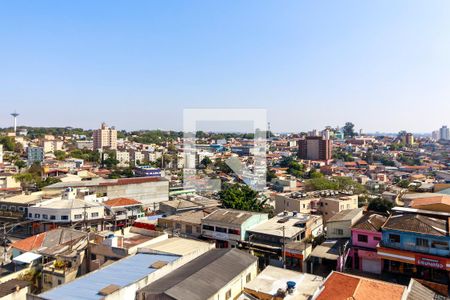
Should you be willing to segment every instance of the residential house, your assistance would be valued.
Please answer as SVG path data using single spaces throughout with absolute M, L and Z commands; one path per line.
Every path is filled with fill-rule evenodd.
M 342 238 L 351 238 L 352 234 L 351 232 L 351 228 L 363 215 L 363 208 L 357 208 L 355 209 L 343 210 L 338 213 L 329 219 L 326 225 L 326 235 L 327 239 Z
M 270 219 L 248 229 L 248 241 L 242 244 L 264 256 L 267 264 L 280 265 L 283 254 L 283 248 L 288 244 L 292 242 L 305 240 L 307 238 L 317 237 L 319 235 L 323 232 L 323 227 L 321 217 L 307 214 L 302 214 L 285 212 L 277 215 Z
M 358 208 L 358 195 L 339 195 L 334 197 L 325 197 L 321 198 L 317 205 L 317 210 L 322 213 L 323 218 L 325 225 L 329 219 L 340 212 L 344 210 L 349 210 Z
M 388 218 L 377 213 L 368 212 L 358 221 L 351 227 L 352 243 L 352 249 L 350 253 L 352 260 L 353 269 L 364 272 L 380 274 L 382 269 L 382 259 L 378 256 L 376 248 L 381 240 L 381 228 Z
M 292 192 L 294 193 L 283 194 L 279 194 L 275 195 L 275 213 L 278 214 L 287 211 L 292 212 L 297 211 L 295 212 L 306 214 L 311 213 L 312 207 L 311 202 L 318 201 L 319 197 L 305 193 L 301 192 Z
M 92 194 L 96 194 L 111 199 L 123 197 L 125 196 L 141 202 L 146 209 L 158 210 L 158 203 L 164 201 L 168 201 L 169 183 L 167 179 L 160 177 L 140 177 L 138 178 L 131 178 L 109 179 L 98 178 L 92 180 L 84 181 L 62 182 L 47 186 L 42 189 L 45 191 L 63 191 L 68 188 L 81 188 L 88 189 Z
M 94 228 L 98 230 L 103 230 L 105 210 L 104 206 L 96 201 L 96 195 L 89 195 L 77 193 L 81 190 L 68 188 L 63 194 L 62 196 L 40 202 L 28 208 L 28 214 L 27 219 L 35 221 L 33 228 L 34 231 L 42 232 L 55 227 L 55 224 L 69 226 L 73 226 L 76 228 L 81 228 L 87 226 Z
M 137 219 L 145 216 L 143 205 L 142 203 L 136 200 L 122 197 L 111 199 L 101 203 L 107 208 L 107 214 L 114 222 L 115 227 L 126 227 L 132 224 L 133 221 Z
M 226 248 L 238 245 L 239 242 L 247 239 L 248 235 L 247 230 L 256 225 L 268 220 L 268 214 L 228 209 L 218 209 L 202 219 L 202 236 L 206 238 L 216 240 L 217 247 L 222 248 Z
M 448 284 L 449 280 L 450 262 L 450 250 L 449 223 L 448 219 L 450 215 L 443 217 L 443 213 L 433 216 L 423 214 L 402 212 L 400 211 L 391 215 L 382 227 L 382 239 L 377 250 L 378 255 L 383 259 L 383 271 L 396 274 L 402 274 L 416 278 Z
M 201 228 L 202 219 L 209 214 L 201 210 L 199 211 L 188 211 L 165 217 L 158 218 L 158 226 L 167 232 L 173 235 L 189 236 L 194 237 L 200 237 L 202 233 Z

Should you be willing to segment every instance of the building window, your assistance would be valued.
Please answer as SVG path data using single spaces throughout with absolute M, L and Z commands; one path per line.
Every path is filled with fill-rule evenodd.
M 420 238 L 416 238 L 416 245 L 420 247 L 429 247 L 429 241 L 426 239 Z
M 449 249 L 448 244 L 447 242 L 439 241 L 432 241 L 431 243 L 431 247 L 434 248 L 447 250 Z
M 25 211 L 25 208 L 23 207 L 18 207 L 18 211 L 23 212 Z
M 56 220 L 56 216 L 55 215 L 51 215 L 50 218 L 50 220 Z
M 94 218 L 98 217 L 99 215 L 99 213 L 97 212 L 93 213 L 91 213 L 91 217 Z
M 365 235 L 358 234 L 358 242 L 360 242 L 367 243 L 368 241 L 368 237 L 369 236 Z
M 187 234 L 192 234 L 192 225 L 186 225 L 185 227 L 187 228 L 185 230 Z
M 240 235 L 240 230 L 236 229 L 228 229 L 228 232 L 229 234 Z
M 216 225 L 216 232 L 228 233 L 227 232 L 227 228 L 217 227 Z
M 225 299 L 227 300 L 231 298 L 231 289 L 227 291 L 225 295 Z
M 250 273 L 246 275 L 246 283 L 247 283 L 251 281 L 251 273 Z
M 43 214 L 42 217 L 43 219 L 47 220 L 48 219 L 48 215 L 47 214 Z
M 81 219 L 82 218 L 82 214 L 75 214 L 74 217 L 74 219 Z
M 30 213 L 28 214 L 29 218 L 32 218 L 32 213 Z
M 7 205 L 1 205 L 1 209 L 3 210 L 7 210 Z
M 214 231 L 214 226 L 206 225 L 204 225 L 201 227 L 205 230 Z
M 33 216 L 36 218 L 40 218 L 40 214 L 37 214 L 37 213 Z
M 335 228 L 334 230 L 334 234 L 339 235 L 343 235 L 343 229 Z
M 378 241 L 382 240 L 381 239 L 380 237 L 376 236 L 375 237 L 374 235 L 373 240 Z
M 14 206 L 10 206 L 10 210 L 12 211 L 16 211 L 16 207 Z
M 62 215 L 61 218 L 61 220 L 68 220 L 68 218 L 69 220 L 68 215 Z
M 389 234 L 389 242 L 394 243 L 400 243 L 400 235 L 394 234 Z

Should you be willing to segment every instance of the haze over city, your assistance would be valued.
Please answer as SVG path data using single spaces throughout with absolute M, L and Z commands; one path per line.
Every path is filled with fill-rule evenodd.
M 429 132 L 449 123 L 450 99 L 450 1 L 330 1 L 326 3 L 297 1 L 239 1 L 227 2 L 195 1 L 151 2 L 147 1 L 119 2 L 112 5 L 110 1 L 33 1 L 11 1 L 2 3 L 0 11 L 0 101 L 1 105 L 0 127 L 12 126 L 10 112 L 20 111 L 19 125 L 38 126 L 65 126 L 97 128 L 103 120 L 121 129 L 181 129 L 183 108 L 266 108 L 273 130 L 279 132 L 295 132 L 340 125 L 350 121 L 366 132 L 397 132 L 404 129 L 413 132 Z

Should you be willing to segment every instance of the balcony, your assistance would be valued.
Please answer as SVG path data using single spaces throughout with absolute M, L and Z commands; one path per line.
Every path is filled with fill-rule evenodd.
M 419 246 L 415 245 L 417 244 L 405 242 L 407 243 L 401 243 L 385 241 L 380 241 L 380 246 L 390 248 L 420 253 L 439 256 L 444 257 L 450 257 L 450 254 L 449 249 L 430 247 Z

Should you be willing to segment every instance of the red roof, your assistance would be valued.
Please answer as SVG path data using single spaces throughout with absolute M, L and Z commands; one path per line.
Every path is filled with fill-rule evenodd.
M 46 235 L 46 232 L 45 232 L 20 240 L 15 242 L 11 244 L 11 247 L 19 250 L 23 252 L 26 252 L 37 249 L 41 247 L 43 242 Z
M 317 298 L 317 300 L 324 300 L 331 299 L 335 300 L 360 299 L 383 300 L 390 299 L 402 299 L 402 297 L 406 287 L 399 285 L 367 278 L 336 272 L 332 272 L 326 280 L 324 284 L 324 288 Z
M 116 198 L 103 202 L 103 203 L 108 206 L 113 207 L 127 206 L 134 205 L 141 205 L 142 203 L 136 200 L 128 198 Z

